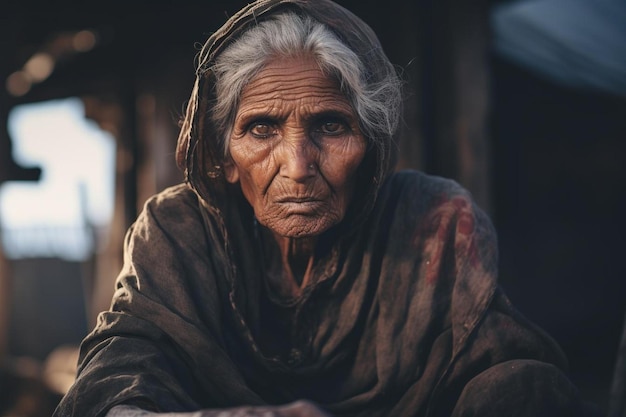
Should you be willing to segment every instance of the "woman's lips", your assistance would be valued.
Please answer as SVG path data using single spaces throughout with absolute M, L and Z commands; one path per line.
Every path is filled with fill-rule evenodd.
M 317 202 L 321 202 L 322 200 L 318 198 L 314 197 L 284 197 L 277 200 L 278 203 L 304 203 Z
M 277 203 L 283 206 L 288 214 L 309 214 L 312 212 L 317 212 L 324 205 L 324 201 L 318 198 L 312 197 L 285 197 L 277 200 Z

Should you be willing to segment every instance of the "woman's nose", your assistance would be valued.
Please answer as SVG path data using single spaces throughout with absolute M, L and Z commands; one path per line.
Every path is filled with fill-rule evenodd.
M 317 168 L 316 157 L 317 152 L 309 142 L 308 140 L 297 140 L 293 141 L 282 141 L 279 158 L 280 168 L 280 175 L 296 182 L 303 182 L 312 177 L 315 176 Z

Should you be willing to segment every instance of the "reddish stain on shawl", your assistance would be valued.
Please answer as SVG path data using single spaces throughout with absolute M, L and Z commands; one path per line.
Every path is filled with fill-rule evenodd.
M 472 268 L 478 268 L 481 262 L 479 252 L 476 243 L 476 236 L 474 236 L 475 228 L 475 217 L 471 205 L 465 198 L 457 197 L 451 200 L 458 210 L 457 219 L 457 232 L 455 248 L 457 252 L 457 257 L 464 257 L 465 259 Z
M 451 238 L 450 233 L 455 224 L 454 219 L 456 215 L 453 215 L 468 204 L 463 198 L 456 198 L 452 200 L 447 200 L 444 194 L 434 201 L 433 206 L 428 215 L 422 222 L 417 233 L 414 237 L 413 242 L 416 246 L 422 239 L 424 242 L 423 253 L 427 254 L 423 261 L 425 263 L 424 274 L 427 284 L 432 285 L 437 281 L 441 272 L 441 263 L 446 242 Z
M 425 266 L 424 270 L 426 282 L 431 285 L 437 281 L 441 272 L 441 265 L 444 249 L 452 238 L 457 261 L 466 262 L 472 268 L 479 268 L 481 263 L 479 252 L 475 239 L 475 217 L 470 203 L 466 197 L 456 197 L 447 201 L 445 199 L 437 200 L 430 213 L 422 222 L 418 232 L 412 242 L 417 245 L 421 240 L 425 238 L 423 250 L 428 256 L 423 259 Z
M 474 218 L 470 213 L 466 212 L 459 213 L 459 218 L 457 227 L 457 231 L 461 234 L 467 236 L 473 233 L 474 229 Z

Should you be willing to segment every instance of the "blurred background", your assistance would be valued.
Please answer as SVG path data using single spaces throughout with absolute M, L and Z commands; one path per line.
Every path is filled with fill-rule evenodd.
M 490 214 L 499 233 L 501 283 L 515 305 L 557 340 L 570 360 L 570 376 L 586 398 L 606 411 L 624 407 L 620 393 L 626 372 L 617 362 L 626 306 L 626 162 L 626 3 L 621 0 L 564 0 L 478 1 L 443 0 L 338 0 L 370 24 L 379 36 L 387 53 L 406 81 L 405 115 L 400 137 L 398 169 L 411 168 L 456 179 L 471 191 L 481 207 Z M 195 55 L 202 41 L 248 1 L 116 1 L 75 4 L 51 1 L 9 0 L 0 4 L 0 416 L 48 417 L 74 377 L 78 343 L 93 326 L 98 312 L 107 309 L 121 261 L 123 235 L 149 196 L 183 179 L 173 160 L 178 124 L 193 83 Z

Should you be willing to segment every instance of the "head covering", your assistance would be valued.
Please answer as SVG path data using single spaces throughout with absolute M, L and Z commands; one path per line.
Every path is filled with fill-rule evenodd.
M 246 6 L 233 16 L 206 41 L 197 58 L 196 78 L 178 139 L 176 156 L 178 165 L 184 172 L 186 180 L 202 199 L 204 204 L 219 208 L 224 202 L 223 195 L 229 187 L 223 175 L 224 157 L 210 116 L 211 104 L 216 100 L 214 89 L 215 79 L 211 69 L 217 57 L 246 30 L 271 15 L 288 10 L 308 15 L 328 27 L 341 41 L 361 58 L 365 71 L 365 79 L 370 83 L 378 83 L 395 73 L 395 69 L 386 56 L 378 39 L 372 29 L 356 15 L 330 0 L 261 0 Z M 394 166 L 393 138 L 388 136 L 377 138 L 378 146 L 370 146 L 359 170 L 356 187 L 359 191 L 346 217 L 352 226 L 361 222 L 370 211 L 380 186 Z

